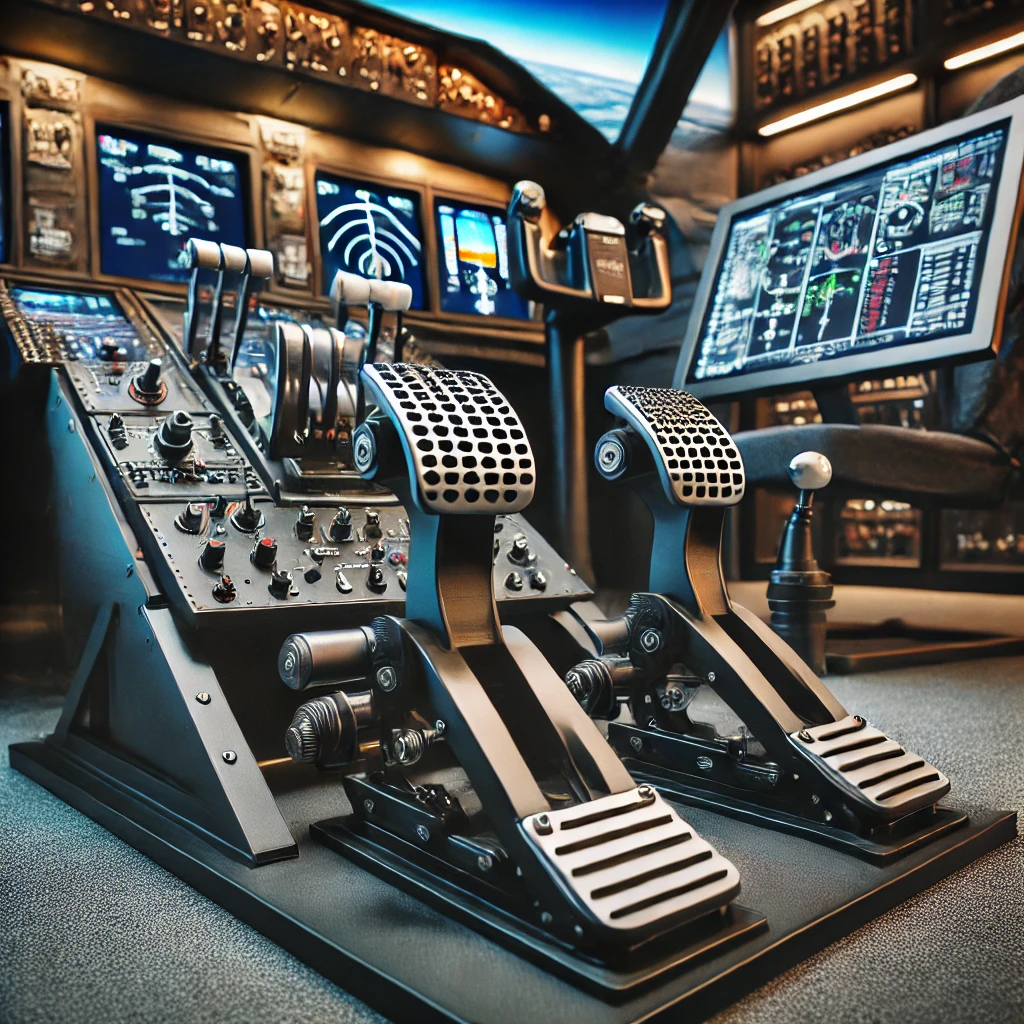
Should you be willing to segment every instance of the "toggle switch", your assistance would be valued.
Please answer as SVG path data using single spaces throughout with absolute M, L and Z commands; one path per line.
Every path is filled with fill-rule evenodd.
M 229 603 L 235 599 L 236 595 L 236 589 L 230 577 L 226 575 L 221 577 L 220 581 L 214 585 L 212 590 L 213 596 L 219 603 Z
M 382 536 L 382 532 L 380 524 L 380 513 L 374 510 L 366 509 L 365 515 L 364 537 L 368 540 L 377 539 Z
M 504 581 L 504 587 L 508 590 L 518 592 L 522 590 L 524 583 L 523 577 L 517 571 L 511 571 L 506 577 Z
M 251 503 L 251 496 L 247 493 L 244 505 L 240 506 L 231 516 L 232 525 L 242 532 L 251 533 L 263 525 L 264 519 L 263 514 Z
M 263 569 L 271 568 L 275 564 L 278 549 L 275 540 L 271 537 L 264 537 L 257 542 L 251 553 L 251 561 L 257 567 Z
M 380 562 L 384 560 L 386 555 L 386 551 L 383 545 L 378 542 L 371 547 L 370 556 L 372 562 Z
M 518 532 L 513 537 L 512 543 L 508 555 L 509 562 L 519 565 L 525 565 L 536 560 L 536 556 L 530 552 L 528 538 L 524 533 Z
M 144 372 L 136 376 L 129 384 L 129 394 L 132 399 L 143 405 L 159 405 L 167 396 L 167 384 L 161 380 L 162 360 L 157 357 L 150 360 Z

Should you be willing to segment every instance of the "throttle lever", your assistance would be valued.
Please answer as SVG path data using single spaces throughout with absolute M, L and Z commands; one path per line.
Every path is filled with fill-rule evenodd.
M 266 282 L 273 274 L 273 254 L 266 250 L 246 249 L 247 261 L 245 270 L 241 277 L 236 296 L 236 312 L 234 325 L 231 334 L 231 349 L 227 359 L 229 376 L 233 373 L 247 325 L 250 303 L 253 295 L 259 293 Z
M 221 247 L 215 242 L 190 237 L 187 243 L 187 250 L 191 272 L 187 294 L 187 304 L 183 335 L 183 352 L 191 362 L 196 358 L 195 347 L 198 333 L 199 313 L 199 291 L 200 275 L 204 272 L 216 272 L 220 270 L 222 257 Z
M 239 287 L 249 268 L 249 258 L 246 250 L 240 247 L 227 244 L 220 244 L 220 259 L 208 326 L 205 359 L 206 365 L 216 368 L 221 361 L 221 350 L 220 345 L 223 316 L 223 301 L 225 289 L 237 283 Z

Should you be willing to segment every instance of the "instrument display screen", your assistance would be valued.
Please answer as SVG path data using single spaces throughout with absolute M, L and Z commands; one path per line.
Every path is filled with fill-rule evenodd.
M 901 160 L 789 195 L 780 201 L 732 217 L 686 383 L 790 367 L 965 334 L 972 332 L 1009 129 L 1008 119 L 941 142 Z
M 435 199 L 435 218 L 437 230 L 441 310 L 452 313 L 513 318 L 529 318 L 529 303 L 512 289 L 509 277 L 507 235 L 504 211 L 498 208 L 465 204 L 450 200 Z
M 328 294 L 336 272 L 342 270 L 363 276 L 405 282 L 412 290 L 411 309 L 423 309 L 425 304 L 424 255 L 419 193 L 409 190 L 387 188 L 381 185 L 348 179 L 319 171 L 315 175 L 315 184 L 324 294 Z
M 230 151 L 222 151 L 118 128 L 97 126 L 96 148 L 98 161 L 101 271 L 105 274 L 156 281 L 183 282 L 190 276 L 186 247 L 190 235 L 242 247 L 246 247 L 246 204 L 240 154 Z

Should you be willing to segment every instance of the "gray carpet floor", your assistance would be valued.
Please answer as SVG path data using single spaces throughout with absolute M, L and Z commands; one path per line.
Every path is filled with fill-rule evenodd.
M 62 700 L 57 682 L 0 684 L 0 1022 L 177 1022 L 377 1022 L 383 1018 L 76 811 L 8 767 L 7 744 L 46 735 L 57 721 Z M 1024 1023 L 1024 838 L 1019 838 L 826 949 L 715 1017 L 716 1024 L 774 1024 L 793 1021 L 827 1021 L 831 1024 L 930 1024 L 938 1022 Z M 1024 657 L 1003 659 L 832 679 L 829 683 L 849 710 L 862 714 L 941 768 L 952 779 L 953 803 L 1024 809 Z

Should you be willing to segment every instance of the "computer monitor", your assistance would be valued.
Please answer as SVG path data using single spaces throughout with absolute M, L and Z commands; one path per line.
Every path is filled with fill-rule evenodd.
M 412 288 L 411 308 L 422 309 L 425 304 L 424 251 L 419 193 L 339 176 L 318 170 L 315 176 L 315 183 L 323 294 L 329 294 L 331 284 L 338 269 L 364 276 L 404 282 Z
M 435 220 L 438 242 L 438 265 L 441 311 L 451 313 L 525 319 L 530 317 L 529 303 L 513 290 L 509 279 L 507 235 L 504 209 L 447 199 L 435 198 Z
M 190 272 L 185 246 L 192 235 L 242 247 L 246 246 L 245 157 L 238 152 L 189 143 L 122 128 L 98 125 L 96 141 L 99 188 L 99 223 L 101 272 L 107 275 L 170 282 L 186 282 Z
M 982 357 L 997 346 L 1012 248 L 1021 211 L 1021 180 L 1024 157 L 1024 98 L 988 110 L 738 200 L 724 208 L 719 216 L 677 367 L 675 385 L 703 398 L 722 398 L 746 392 L 790 389 L 900 366 Z

